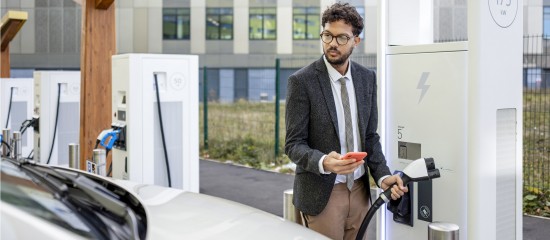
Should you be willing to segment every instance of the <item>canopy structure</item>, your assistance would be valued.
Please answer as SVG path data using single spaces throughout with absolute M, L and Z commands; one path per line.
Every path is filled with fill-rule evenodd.
M 21 11 L 8 11 L 2 18 L 0 23 L 1 33 L 1 43 L 0 48 L 1 52 L 0 59 L 0 77 L 5 78 L 10 78 L 10 63 L 9 48 L 9 44 L 13 39 L 22 27 L 28 18 L 28 13 Z

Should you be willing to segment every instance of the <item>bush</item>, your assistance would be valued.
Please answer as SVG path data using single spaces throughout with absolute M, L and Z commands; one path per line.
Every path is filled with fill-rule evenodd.
M 523 206 L 523 211 L 525 214 L 536 215 L 546 217 L 550 217 L 550 189 L 542 190 L 538 188 L 532 187 L 524 187 Z

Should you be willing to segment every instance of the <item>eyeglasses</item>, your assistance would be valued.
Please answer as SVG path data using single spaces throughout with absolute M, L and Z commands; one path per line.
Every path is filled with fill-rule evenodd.
M 337 36 L 333 36 L 332 34 L 326 33 L 321 33 L 320 35 L 321 39 L 324 43 L 329 44 L 333 41 L 333 40 L 335 37 L 338 45 L 344 45 L 352 38 L 344 34 L 341 34 Z

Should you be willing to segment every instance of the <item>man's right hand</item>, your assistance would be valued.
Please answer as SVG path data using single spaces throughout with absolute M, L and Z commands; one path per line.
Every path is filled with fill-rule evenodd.
M 360 166 L 364 164 L 364 160 L 358 161 L 354 159 L 340 159 L 341 157 L 342 156 L 334 151 L 333 151 L 327 155 L 323 160 L 323 167 L 326 172 L 330 172 L 343 175 L 347 174 L 352 173 Z

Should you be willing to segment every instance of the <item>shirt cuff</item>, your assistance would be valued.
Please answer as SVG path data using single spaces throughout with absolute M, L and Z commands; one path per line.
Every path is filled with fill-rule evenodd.
M 389 175 L 384 175 L 386 176 L 382 176 L 378 181 L 378 187 L 382 188 L 381 187 L 381 184 L 383 180 L 391 176 Z
M 329 174 L 332 172 L 325 172 L 323 165 L 323 162 L 325 158 L 328 155 L 323 155 L 318 162 L 319 172 L 322 174 Z

